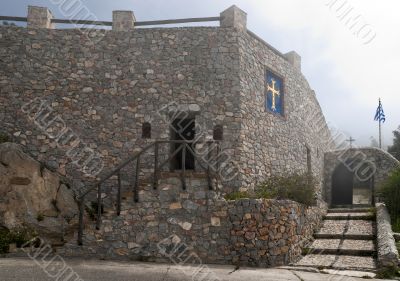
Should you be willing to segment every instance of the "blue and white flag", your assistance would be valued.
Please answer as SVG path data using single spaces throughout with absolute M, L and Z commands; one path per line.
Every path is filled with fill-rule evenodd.
M 380 98 L 379 101 L 379 105 L 376 112 L 374 120 L 376 121 L 383 122 L 383 124 L 386 120 L 385 116 L 381 102 Z

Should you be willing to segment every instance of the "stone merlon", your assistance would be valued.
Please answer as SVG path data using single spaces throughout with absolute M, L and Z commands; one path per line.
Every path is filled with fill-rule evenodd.
M 221 13 L 220 15 L 222 19 L 221 20 L 221 27 L 231 27 L 236 28 L 240 30 L 246 30 L 247 28 L 247 15 L 244 11 L 237 7 L 237 6 L 234 5 L 229 8 Z
M 297 52 L 293 51 L 289 52 L 284 55 L 287 59 L 292 66 L 299 71 L 301 71 L 301 57 Z
M 28 7 L 27 26 L 30 28 L 42 28 L 53 29 L 54 25 L 51 21 L 53 18 L 52 12 L 47 8 L 43 7 L 29 6 Z

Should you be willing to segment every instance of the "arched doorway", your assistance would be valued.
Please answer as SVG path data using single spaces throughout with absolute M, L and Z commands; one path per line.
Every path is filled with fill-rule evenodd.
M 374 177 L 369 176 L 367 177 L 362 177 L 359 171 L 366 167 L 364 165 L 360 166 L 353 172 L 350 167 L 343 164 L 341 164 L 336 167 L 332 176 L 332 205 L 369 205 L 373 204 L 374 188 Z
M 335 170 L 332 176 L 332 205 L 353 205 L 353 178 L 354 174 L 344 165 L 340 164 Z

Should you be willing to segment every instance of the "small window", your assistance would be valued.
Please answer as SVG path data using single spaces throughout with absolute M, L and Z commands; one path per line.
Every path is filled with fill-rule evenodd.
M 307 171 L 309 175 L 312 175 L 312 165 L 311 150 L 308 146 L 306 146 L 307 158 Z
M 219 140 L 217 141 L 223 140 L 223 126 L 221 125 L 217 125 L 214 127 L 213 134 L 213 139 L 215 140 Z
M 142 138 L 146 139 L 150 139 L 151 137 L 151 124 L 147 122 L 145 123 L 143 123 L 142 128 Z

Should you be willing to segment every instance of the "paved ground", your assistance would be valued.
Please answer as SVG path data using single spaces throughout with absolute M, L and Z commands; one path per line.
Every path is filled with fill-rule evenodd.
M 241 268 L 236 270 L 231 266 L 212 266 L 203 268 L 200 274 L 197 267 L 182 267 L 163 264 L 127 262 L 119 262 L 76 260 L 66 260 L 65 265 L 60 261 L 52 263 L 43 268 L 44 263 L 36 264 L 34 260 L 26 259 L 0 259 L 0 281 L 82 281 L 159 281 L 184 281 L 188 280 L 199 281 L 214 281 L 218 280 L 225 281 L 240 281 L 244 280 L 249 281 L 255 280 L 288 281 L 360 281 L 365 279 L 325 274 L 321 274 L 283 269 L 263 269 Z M 66 269 L 71 269 L 68 273 L 76 273 L 77 276 L 68 277 L 68 274 L 56 274 L 62 272 Z M 47 274 L 48 271 L 51 275 Z

